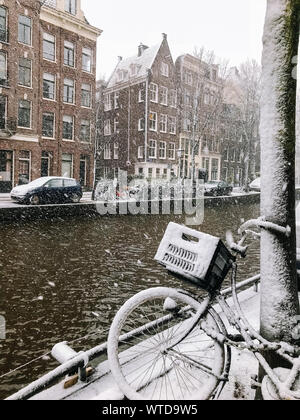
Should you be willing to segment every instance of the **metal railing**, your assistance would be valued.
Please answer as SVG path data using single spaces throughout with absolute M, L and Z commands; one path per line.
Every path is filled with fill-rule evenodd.
M 79 370 L 85 368 L 87 357 L 89 361 L 91 361 L 105 354 L 107 350 L 107 343 L 104 343 L 94 348 L 93 348 L 86 352 L 82 352 L 72 359 L 61 365 L 41 378 L 21 390 L 13 395 L 7 398 L 7 400 L 25 400 L 30 398 L 54 384 L 60 379 L 62 379 L 65 375 L 70 373 L 77 369 Z M 260 280 L 260 275 L 257 275 L 242 282 L 237 285 L 235 289 L 240 290 L 246 287 L 257 286 Z M 146 325 L 130 332 L 119 338 L 123 341 L 138 337 L 140 335 L 144 333 L 142 332 L 150 326 L 147 323 Z M 168 321 L 169 314 L 164 317 L 155 321 L 155 324 L 161 324 Z M 222 291 L 222 296 L 228 297 L 231 293 L 233 289 L 229 288 Z

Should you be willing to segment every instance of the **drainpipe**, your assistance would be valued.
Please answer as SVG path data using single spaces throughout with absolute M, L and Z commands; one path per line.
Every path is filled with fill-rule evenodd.
M 149 83 L 151 72 L 150 68 L 149 70 L 148 68 L 147 73 L 145 88 L 145 139 L 144 154 L 144 158 L 145 164 L 147 164 L 148 146 L 148 124 L 149 106 L 148 102 L 149 94 Z

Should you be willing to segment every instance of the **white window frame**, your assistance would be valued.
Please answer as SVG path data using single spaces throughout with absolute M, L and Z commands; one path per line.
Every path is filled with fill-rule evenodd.
M 177 130 L 176 129 L 177 120 L 176 117 L 172 116 L 169 116 L 168 121 L 169 119 L 169 133 L 172 134 L 176 135 Z
M 74 116 L 65 114 L 64 116 L 63 114 L 63 125 L 64 123 L 65 122 L 70 123 L 70 121 L 65 121 L 66 118 L 71 118 L 72 122 L 72 138 L 70 139 L 64 138 L 64 130 L 62 126 L 62 136 L 64 141 L 74 142 L 75 126 L 75 121 Z
M 168 106 L 168 89 L 167 87 L 161 86 L 160 89 L 160 104 L 163 105 Z
M 88 119 L 81 119 L 80 126 L 80 141 L 83 143 L 90 143 L 91 141 L 91 121 Z M 84 125 L 89 128 L 88 137 L 88 139 L 82 139 L 81 134 L 82 136 L 82 126 Z M 83 124 L 83 122 L 88 122 L 88 124 Z
M 43 59 L 47 61 L 54 62 L 56 62 L 56 39 L 55 35 L 45 32 L 43 34 Z M 53 45 L 54 47 L 54 55 L 53 59 L 49 58 L 50 57 L 45 57 L 44 42 L 47 42 Z
M 149 142 L 149 159 L 156 159 L 157 157 L 157 141 L 152 139 L 150 139 Z M 154 152 L 152 155 L 151 152 L 154 151 Z
M 145 88 L 143 88 L 139 90 L 138 102 L 141 103 L 143 103 L 145 100 Z
M 150 131 L 154 131 L 157 132 L 157 113 L 155 112 L 151 112 L 150 110 L 149 121 L 149 129 Z M 156 118 L 151 118 L 151 117 L 155 117 Z
M 32 101 L 23 99 L 19 99 L 18 104 L 18 113 L 17 126 L 20 128 L 24 129 L 28 129 L 28 130 L 32 129 Z M 19 125 L 19 115 L 20 103 L 21 101 L 28 102 L 30 105 L 30 118 L 29 123 L 30 121 L 30 126 L 28 127 Z
M 54 74 L 46 72 L 44 72 L 43 75 L 43 83 L 44 81 L 45 80 L 54 84 L 54 97 L 53 99 L 51 98 L 44 97 L 44 88 L 43 91 L 43 99 L 51 101 L 55 101 L 56 99 L 56 76 Z M 50 76 L 50 78 L 45 78 L 46 75 L 46 77 Z M 53 77 L 53 81 L 52 79 Z
M 112 110 L 112 106 L 111 93 L 108 93 L 104 95 L 104 111 L 108 111 Z
M 89 47 L 83 47 L 82 50 L 82 71 L 87 73 L 91 74 L 93 70 L 93 52 L 91 48 Z M 84 61 L 83 58 L 85 56 L 86 56 L 90 58 L 90 66 L 89 70 L 85 68 L 84 69 L 83 62 Z
M 139 146 L 138 149 L 138 159 L 144 159 L 144 146 Z
M 120 94 L 119 92 L 115 92 L 114 95 L 114 109 L 118 109 L 119 107 L 119 102 Z
M 161 64 L 161 75 L 166 76 L 164 77 L 169 77 L 169 65 L 167 63 L 163 62 Z
M 138 131 L 145 131 L 145 120 L 144 118 L 140 118 L 138 122 Z
M 76 97 L 75 99 L 76 93 L 76 83 L 74 79 L 64 78 L 63 95 L 63 102 L 70 105 L 75 105 L 76 101 Z M 68 96 L 67 99 L 69 99 L 69 92 L 70 88 L 73 89 L 73 93 L 72 97 L 73 101 L 71 102 L 65 100 L 65 87 L 67 87 Z M 65 82 L 70 82 L 72 83 L 67 83 Z
M 114 118 L 114 133 L 117 134 L 119 133 L 119 118 L 118 116 Z
M 104 146 L 104 160 L 111 160 L 111 147 L 110 143 L 106 143 Z
M 56 117 L 55 112 L 43 112 L 42 115 L 42 136 L 43 138 L 47 138 L 54 139 L 55 137 L 55 129 L 56 125 L 55 121 Z M 50 115 L 51 113 L 53 116 L 53 135 L 52 137 L 46 136 L 43 135 L 43 123 L 44 115 L 46 115 L 46 114 Z
M 164 141 L 159 141 L 159 159 L 165 160 L 167 156 L 167 143 Z
M 168 152 L 169 150 L 169 156 L 168 156 L 170 160 L 175 160 L 176 158 L 176 144 L 174 142 L 170 142 L 169 145 Z
M 108 136 L 111 135 L 111 123 L 110 119 L 108 119 L 104 121 L 104 136 Z
M 169 95 L 169 105 L 170 107 L 175 108 L 177 107 L 177 91 L 173 89 L 171 89 Z
M 32 46 L 32 31 L 33 33 L 32 26 L 32 18 L 24 15 L 19 15 L 18 18 L 18 42 L 24 45 L 27 45 Z M 21 41 L 19 38 L 20 36 L 20 24 L 22 25 L 24 25 L 20 23 L 20 17 L 23 17 L 29 20 L 30 20 L 30 26 L 27 25 L 25 26 L 30 28 L 30 41 L 29 43 Z
M 85 108 L 92 108 L 92 88 L 91 84 L 87 83 L 82 83 L 81 88 L 81 106 Z M 83 97 L 84 99 L 83 92 L 89 92 L 89 105 L 85 105 L 83 102 Z M 88 97 L 88 95 L 84 95 L 87 97 Z M 88 86 L 88 90 L 87 88 Z
M 167 133 L 168 125 L 168 116 L 165 114 L 160 114 L 160 132 L 163 133 Z
M 75 68 L 76 57 L 75 48 L 75 44 L 73 42 L 66 40 L 64 40 L 64 66 L 71 67 L 71 68 Z M 65 49 L 67 49 L 69 51 L 73 51 L 73 65 L 70 64 L 65 62 Z M 69 59 L 69 56 L 68 57 Z
M 150 83 L 149 87 L 150 93 L 150 102 L 158 103 L 158 85 L 154 83 Z
M 28 88 L 32 88 L 32 60 L 28 58 L 23 57 L 19 57 L 18 66 L 18 85 Z M 19 71 L 20 67 L 20 61 L 21 59 L 26 60 L 29 62 L 30 62 L 30 85 L 27 86 L 27 85 L 20 83 L 20 77 L 19 79 L 20 73 Z
M 119 158 L 119 144 L 116 140 L 116 142 L 114 142 L 114 160 L 118 160 Z

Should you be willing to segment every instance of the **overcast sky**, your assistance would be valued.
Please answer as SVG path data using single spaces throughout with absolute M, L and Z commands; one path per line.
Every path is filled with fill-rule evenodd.
M 238 65 L 249 58 L 253 58 L 261 62 L 263 26 L 266 8 L 266 0 L 155 0 L 148 1 L 142 0 L 112 0 L 108 1 L 90 0 L 82 0 L 82 8 L 90 24 L 104 30 L 98 41 L 97 76 L 104 76 L 108 78 L 116 65 L 118 56 L 128 57 L 136 54 L 138 46 L 141 42 L 149 46 L 154 45 L 162 41 L 162 33 L 166 33 L 174 61 L 180 55 L 184 53 L 192 53 L 195 47 L 205 46 L 208 50 L 213 50 L 218 57 L 229 60 L 231 65 Z

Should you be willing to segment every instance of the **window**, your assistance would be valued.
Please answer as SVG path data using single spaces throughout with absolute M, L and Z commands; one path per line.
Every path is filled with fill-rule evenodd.
M 115 92 L 114 95 L 114 109 L 118 109 L 119 107 L 119 92 Z
M 43 137 L 54 138 L 54 113 L 43 113 L 42 128 L 42 135 Z
M 193 81 L 192 73 L 188 71 L 186 71 L 184 75 L 184 80 L 186 84 L 191 85 L 192 85 Z
M 150 119 L 149 124 L 149 129 L 152 131 L 157 131 L 157 113 L 153 112 L 150 112 L 149 121 Z
M 75 47 L 73 43 L 68 41 L 64 41 L 64 63 L 66 66 L 73 67 L 75 66 Z
M 160 168 L 156 168 L 156 178 L 159 178 L 160 176 L 160 171 L 161 173 Z
M 43 98 L 53 100 L 55 100 L 55 76 L 51 74 L 47 73 L 44 73 L 43 76 Z
M 174 117 L 170 116 L 169 119 L 169 130 L 170 134 L 176 134 L 176 117 Z
M 190 132 L 191 130 L 191 120 L 189 118 L 185 118 L 183 124 L 184 130 Z
M 117 159 L 115 160 L 119 159 L 119 144 L 120 143 L 116 142 L 114 144 L 114 159 Z
M 139 92 L 138 101 L 140 102 L 144 102 L 145 100 L 145 89 L 143 88 L 144 89 L 140 89 Z
M 74 136 L 74 118 L 71 116 L 66 115 L 64 116 L 63 117 L 63 139 L 68 140 L 73 140 Z
M 159 142 L 159 158 L 162 159 L 166 159 L 166 142 L 162 141 L 164 142 Z
M 153 102 L 157 103 L 158 101 L 158 85 L 154 84 L 155 83 L 150 83 L 150 101 Z
M 139 146 L 138 149 L 138 159 L 144 159 L 144 146 Z
M 167 132 L 167 125 L 168 119 L 167 115 L 161 114 L 160 117 L 160 132 L 165 133 Z
M 55 61 L 55 54 L 56 56 L 55 49 L 55 38 L 53 35 L 46 33 L 44 33 L 43 36 L 43 58 L 50 61 Z
M 145 129 L 145 120 L 146 119 L 143 118 L 139 119 L 138 126 L 138 131 L 144 131 Z
M 110 135 L 111 135 L 111 124 L 110 120 L 105 120 L 104 125 L 104 134 L 105 136 Z
M 149 158 L 152 159 L 156 159 L 157 149 L 156 141 L 154 140 L 150 140 L 149 143 Z
M 175 143 L 169 143 L 168 156 L 169 159 L 171 160 L 175 160 Z
M 6 42 L 8 41 L 7 22 L 7 10 L 5 7 L 1 7 L 0 5 L 0 42 Z
M 112 109 L 112 101 L 111 94 L 105 94 L 104 97 L 104 111 L 108 111 Z
M 214 181 L 218 179 L 219 162 L 219 160 L 217 159 L 212 159 L 211 174 L 211 180 Z
M 26 100 L 20 100 L 19 102 L 18 115 L 18 126 L 21 127 L 26 128 L 30 128 L 31 126 L 31 102 Z
M 81 186 L 86 186 L 87 182 L 87 173 L 88 161 L 88 157 L 83 155 L 80 155 L 80 167 L 79 174 L 80 182 Z M 66 186 L 66 181 L 64 181 L 64 182 Z
M 224 150 L 224 161 L 228 162 L 229 158 L 229 152 L 228 148 Z
M 52 157 L 50 153 L 46 151 L 42 151 L 41 162 L 41 177 L 46 177 L 50 176 L 51 163 L 51 159 Z
M 105 143 L 104 152 L 104 159 L 107 160 L 111 159 L 111 148 L 109 143 L 107 143 L 106 145 Z
M 90 120 L 87 120 L 83 119 L 82 121 L 81 119 L 80 134 L 80 138 L 81 142 L 90 142 L 91 138 L 91 127 Z
M 163 105 L 168 105 L 168 89 L 165 87 L 161 87 L 160 90 L 160 103 Z
M 28 151 L 20 151 L 19 156 L 19 180 L 18 184 L 20 185 L 29 183 L 30 181 L 30 177 L 31 157 L 31 153 Z
M 82 69 L 83 71 L 91 73 L 92 69 L 92 50 L 89 48 L 83 48 L 82 53 Z
M 6 122 L 7 104 L 7 100 L 6 96 L 0 95 L 0 129 L 5 129 L 6 127 Z
M 186 106 L 192 106 L 192 99 L 191 92 L 189 90 L 185 90 L 184 102 Z
M 74 155 L 70 154 L 63 153 L 62 156 L 62 172 L 61 170 L 62 176 L 69 178 L 72 178 L 73 174 L 73 156 Z
M 207 106 L 210 102 L 210 94 L 207 90 L 204 95 L 204 102 Z
M 177 105 L 177 94 L 176 90 L 170 90 L 169 101 L 169 103 L 170 107 L 175 107 L 176 109 Z
M 120 118 L 116 117 L 114 119 L 114 133 L 117 134 L 119 133 L 119 119 Z
M 0 51 L 0 85 L 2 86 L 6 86 L 8 81 L 7 72 L 7 58 L 6 53 Z
M 153 176 L 153 168 L 148 168 L 148 177 L 151 179 Z
M 167 63 L 162 62 L 161 65 L 161 74 L 166 77 L 170 76 L 169 75 L 169 67 Z
M 73 15 L 76 15 L 76 8 L 77 10 L 76 6 L 77 6 L 76 4 L 77 0 L 65 0 L 65 11 Z
M 88 107 L 89 109 L 92 105 L 91 86 L 90 84 L 82 84 L 81 93 L 81 105 L 84 107 Z
M 32 71 L 32 63 L 30 59 L 23 58 L 19 58 L 19 70 L 18 83 L 23 86 L 30 87 L 31 87 L 32 79 L 31 75 Z
M 75 84 L 74 80 L 70 79 L 64 79 L 64 93 L 63 100 L 65 103 L 74 104 L 75 100 Z
M 31 45 L 31 40 L 32 36 L 31 32 L 32 32 L 32 19 L 25 16 L 20 15 L 19 17 L 18 26 L 18 41 L 24 44 Z

